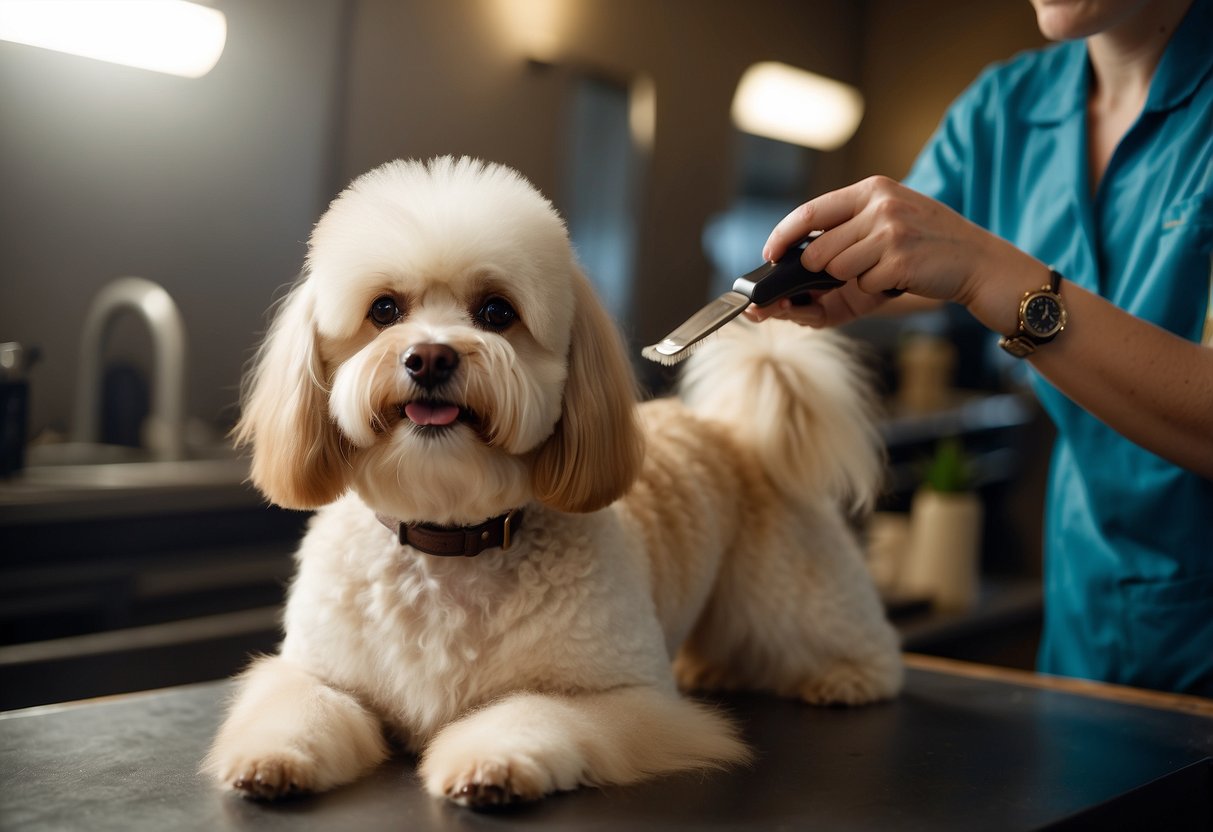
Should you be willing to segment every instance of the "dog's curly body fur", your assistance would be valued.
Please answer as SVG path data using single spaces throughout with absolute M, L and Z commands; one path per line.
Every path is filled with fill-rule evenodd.
M 430 163 L 393 163 L 360 179 L 335 202 L 312 236 L 308 273 L 280 310 L 246 392 L 240 438 L 254 446 L 253 480 L 283 506 L 319 508 L 299 549 L 280 654 L 259 660 L 245 675 L 205 765 L 220 783 L 259 798 L 322 790 L 353 780 L 388 755 L 388 735 L 422 756 L 419 772 L 429 792 L 469 806 L 495 805 L 586 785 L 631 783 L 661 773 L 739 763 L 749 756 L 731 724 L 715 710 L 680 696 L 676 687 L 763 689 L 815 703 L 859 704 L 893 696 L 902 682 L 898 645 L 867 575 L 845 511 L 871 499 L 881 467 L 868 394 L 854 360 L 838 336 L 776 323 L 730 326 L 693 356 L 680 397 L 635 405 L 629 369 L 619 339 L 571 257 L 563 226 L 547 202 L 511 170 L 447 158 Z M 526 522 L 513 545 L 471 558 L 435 558 L 402 546 L 375 514 L 411 521 L 471 524 L 523 505 Z M 409 423 L 402 403 L 437 394 L 410 381 L 400 359 L 418 342 L 450 345 L 459 367 L 441 396 L 459 406 L 461 419 L 438 429 Z M 501 331 L 473 321 L 485 297 L 507 297 L 519 320 Z M 366 309 L 386 292 L 406 306 L 398 322 L 380 328 L 368 322 Z

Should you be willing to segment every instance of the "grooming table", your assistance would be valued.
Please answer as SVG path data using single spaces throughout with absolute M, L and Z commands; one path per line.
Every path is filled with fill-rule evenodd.
M 358 783 L 321 795 L 268 805 L 222 793 L 195 772 L 219 721 L 229 682 L 209 683 L 0 714 L 0 830 L 49 830 L 388 830 L 834 830 L 1211 829 L 1213 821 L 1213 700 L 1162 695 L 910 655 L 906 689 L 897 701 L 860 708 L 816 708 L 757 694 L 719 699 L 738 719 L 758 755 L 753 765 L 737 770 L 670 777 L 637 786 L 583 790 L 500 811 L 478 814 L 432 799 L 419 788 L 412 758 L 392 760 Z

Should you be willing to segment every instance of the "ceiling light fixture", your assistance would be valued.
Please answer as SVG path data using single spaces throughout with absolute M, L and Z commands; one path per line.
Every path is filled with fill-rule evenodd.
M 823 150 L 834 150 L 849 140 L 857 128 L 863 115 L 863 99 L 858 90 L 844 83 L 781 63 L 763 62 L 750 66 L 740 80 L 733 99 L 731 111 L 734 124 L 744 132 Z
M 110 62 L 192 78 L 202 77 L 213 68 L 223 51 L 226 39 L 226 17 L 216 9 L 181 0 L 18 0 L 0 0 L 0 39 Z

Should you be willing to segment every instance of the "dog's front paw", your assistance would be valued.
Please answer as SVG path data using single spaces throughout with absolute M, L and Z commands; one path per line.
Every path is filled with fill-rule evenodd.
M 211 760 L 210 767 L 213 774 L 221 784 L 246 797 L 261 800 L 273 800 L 305 794 L 315 790 L 317 765 L 306 756 L 296 752 L 284 751 L 256 756 L 241 757 L 226 761 Z
M 426 773 L 426 788 L 431 794 L 444 797 L 459 805 L 475 809 L 490 809 L 523 802 L 535 801 L 554 789 L 552 779 L 532 760 L 512 760 L 500 759 L 467 760 L 460 762 L 452 760 L 449 766 L 430 764 Z
M 486 808 L 537 799 L 545 795 L 589 785 L 632 784 L 663 773 L 718 768 L 749 759 L 748 749 L 738 738 L 732 725 L 712 710 L 680 698 L 666 690 L 641 686 L 622 686 L 611 690 L 567 696 L 525 692 L 511 695 L 444 727 L 429 743 L 418 771 L 428 793 L 469 807 Z
M 803 700 L 813 705 L 862 705 L 894 697 L 900 688 L 902 676 L 900 662 L 874 660 L 869 662 L 840 661 L 800 685 L 798 693 Z
M 304 669 L 278 657 L 260 659 L 241 677 L 239 691 L 201 769 L 223 787 L 257 799 L 275 799 L 302 793 L 323 791 L 351 781 L 385 758 L 388 751 L 379 720 L 350 693 L 332 688 Z
M 516 697 L 479 711 L 443 729 L 428 745 L 419 766 L 419 774 L 429 794 L 470 808 L 484 809 L 537 800 L 549 793 L 577 788 L 590 767 L 567 725 L 562 720 L 558 704 L 539 695 Z

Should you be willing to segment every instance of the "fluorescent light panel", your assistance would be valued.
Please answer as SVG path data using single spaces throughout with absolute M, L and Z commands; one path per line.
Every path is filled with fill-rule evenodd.
M 219 59 L 226 41 L 226 18 L 219 10 L 180 0 L 0 0 L 0 39 L 130 66 L 197 79 L 210 71 Z
M 750 66 L 740 80 L 732 104 L 732 120 L 738 128 L 748 133 L 823 150 L 834 150 L 849 140 L 857 128 L 863 113 L 863 99 L 858 90 L 844 83 L 781 63 L 764 62 Z

